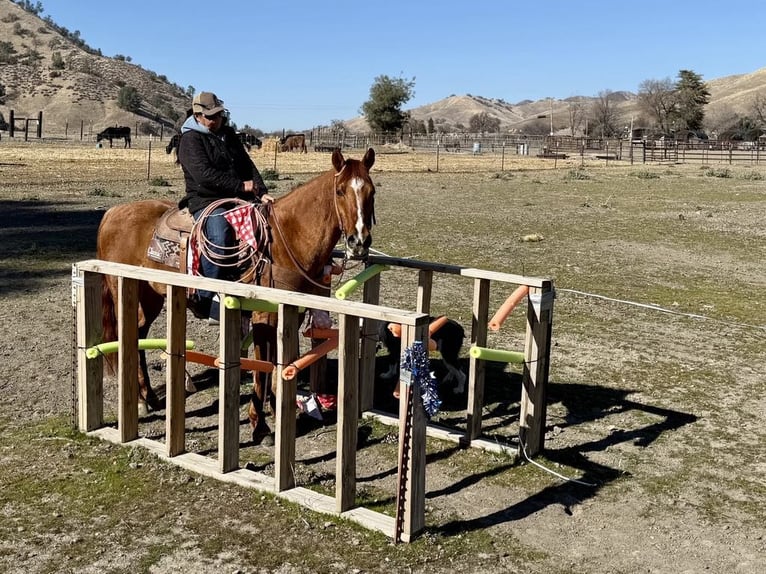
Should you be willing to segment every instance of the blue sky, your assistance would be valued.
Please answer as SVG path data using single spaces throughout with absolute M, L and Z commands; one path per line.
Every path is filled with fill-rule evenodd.
M 225 102 L 238 126 L 248 125 L 265 131 L 305 129 L 359 116 L 376 76 L 415 79 L 414 96 L 403 108 L 410 109 L 451 96 L 470 94 L 513 102 L 596 94 L 604 90 L 637 92 L 642 80 L 676 78 L 680 69 L 693 70 L 705 80 L 753 72 L 766 66 L 762 40 L 766 18 L 766 2 L 722 3 L 718 0 L 673 1 L 643 0 L 639 2 L 548 0 L 543 2 L 486 0 L 479 2 L 444 0 L 326 1 L 146 0 L 42 0 L 43 12 L 107 56 L 122 55 L 180 85 L 216 92 Z

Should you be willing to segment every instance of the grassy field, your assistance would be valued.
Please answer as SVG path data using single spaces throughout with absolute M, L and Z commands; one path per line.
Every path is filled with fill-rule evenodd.
M 181 197 L 182 176 L 160 145 L 127 150 L 55 143 L 0 142 L 0 280 L 4 401 L 0 413 L 0 570 L 11 572 L 448 572 L 759 572 L 766 539 L 762 518 L 766 513 L 763 347 L 766 336 L 766 270 L 761 259 L 766 245 L 766 167 L 718 165 L 641 165 L 449 154 L 435 156 L 379 151 L 373 175 L 377 188 L 374 248 L 386 254 L 550 278 L 556 287 L 545 454 L 537 460 L 548 469 L 594 486 L 565 481 L 533 465 L 428 440 L 427 531 L 412 545 L 394 546 L 385 537 L 277 500 L 199 477 L 165 464 L 138 450 L 101 443 L 71 431 L 70 264 L 94 256 L 96 228 L 105 207 L 143 197 Z M 396 469 L 389 428 L 369 422 L 369 446 L 359 451 L 360 502 L 385 510 L 391 508 Z M 491 368 L 483 424 L 488 437 L 511 437 L 518 427 L 519 374 L 512 368 Z M 274 195 L 281 195 L 330 166 L 329 154 L 278 154 L 261 151 L 252 155 L 261 170 L 275 172 Z M 333 431 L 329 428 L 301 437 L 296 475 L 302 485 L 321 490 L 333 487 Z M 447 314 L 470 329 L 472 285 L 463 278 L 436 276 L 431 312 Z M 188 401 L 190 448 L 206 448 L 217 389 L 210 383 Z M 382 275 L 382 304 L 412 309 L 416 300 L 416 275 L 394 269 Z M 489 347 L 523 347 L 523 314 L 517 313 L 490 339 Z M 265 469 L 272 459 L 268 448 L 245 446 L 242 459 Z M 437 420 L 460 426 L 463 416 L 459 399 L 451 399 Z M 215 346 L 213 331 L 191 325 L 196 338 Z M 491 290 L 491 308 L 496 308 L 509 293 Z M 156 361 L 155 385 L 162 384 L 161 361 Z M 162 426 L 162 412 L 150 421 Z

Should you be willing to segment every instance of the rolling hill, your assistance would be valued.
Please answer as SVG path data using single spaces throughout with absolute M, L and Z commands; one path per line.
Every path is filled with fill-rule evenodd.
M 113 125 L 139 126 L 145 132 L 173 126 L 189 106 L 190 96 L 185 89 L 169 81 L 165 76 L 131 63 L 129 56 L 107 57 L 87 45 L 76 35 L 50 21 L 25 10 L 10 0 L 0 0 L 0 72 L 0 84 L 5 90 L 5 96 L 0 91 L 0 111 L 7 121 L 11 109 L 20 117 L 36 117 L 39 110 L 44 112 L 45 134 L 58 134 L 84 126 L 91 132 Z M 571 102 L 579 99 L 586 107 L 596 96 L 580 96 L 559 100 L 524 101 L 512 104 L 500 99 L 467 94 L 450 96 L 436 102 L 407 110 L 414 119 L 450 126 L 468 126 L 472 116 L 485 112 L 500 120 L 501 130 L 510 130 L 522 124 L 528 130 L 547 134 L 552 110 L 554 129 L 561 132 L 567 126 Z M 733 123 L 738 115 L 752 115 L 751 109 L 757 94 L 766 95 L 766 67 L 750 73 L 705 80 L 712 97 L 706 109 L 706 123 L 713 129 Z M 628 92 L 614 93 L 621 121 L 640 120 L 636 94 Z M 140 109 L 134 114 L 119 107 L 118 98 L 122 87 L 134 87 L 141 99 Z M 343 121 L 349 131 L 358 133 L 368 131 L 366 119 L 358 117 Z M 548 119 L 534 119 L 539 115 L 546 115 Z

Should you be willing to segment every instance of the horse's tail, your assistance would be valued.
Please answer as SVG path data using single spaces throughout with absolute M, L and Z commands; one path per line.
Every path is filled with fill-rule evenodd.
M 104 275 L 102 281 L 102 325 L 103 329 L 102 340 L 104 342 L 116 341 L 117 337 L 117 318 L 115 310 L 115 302 L 106 275 Z M 111 376 L 115 374 L 116 356 L 105 356 L 105 362 Z

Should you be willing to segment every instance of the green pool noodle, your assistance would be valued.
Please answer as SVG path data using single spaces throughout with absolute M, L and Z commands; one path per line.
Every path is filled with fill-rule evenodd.
M 85 352 L 87 359 L 93 359 L 99 357 L 97 356 L 118 352 L 119 341 L 113 341 L 100 344 L 87 348 Z M 167 347 L 167 339 L 138 339 L 138 350 L 144 350 L 160 349 L 164 351 Z M 188 351 L 194 348 L 194 342 L 190 340 L 185 340 L 185 347 Z
M 224 299 L 224 306 L 229 309 L 241 309 L 246 311 L 267 312 L 278 312 L 279 304 L 271 301 L 256 299 L 239 298 L 231 296 L 226 296 Z
M 378 264 L 374 264 L 364 270 L 336 290 L 335 295 L 338 300 L 345 300 L 347 296 L 354 292 L 357 288 L 372 277 L 388 269 L 388 266 Z
M 469 353 L 471 357 L 484 360 L 505 363 L 524 363 L 524 353 L 516 351 L 509 351 L 490 349 L 482 347 L 472 346 L 470 349 Z
M 241 309 L 246 311 L 261 312 L 271 312 L 276 313 L 279 309 L 279 303 L 265 300 L 257 299 L 238 298 L 233 296 L 225 296 L 223 301 L 226 308 L 231 309 Z M 302 313 L 305 311 L 305 307 L 298 307 L 298 311 Z

